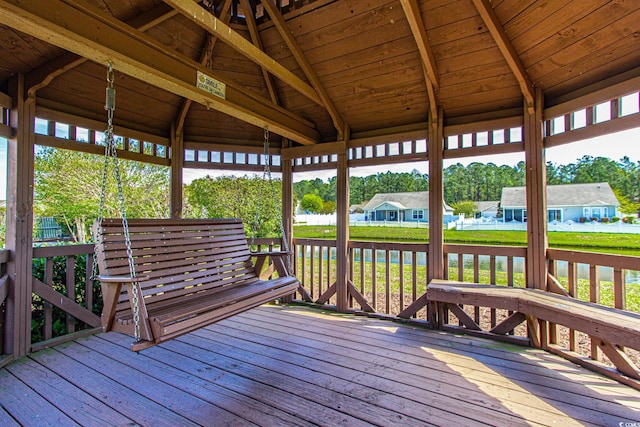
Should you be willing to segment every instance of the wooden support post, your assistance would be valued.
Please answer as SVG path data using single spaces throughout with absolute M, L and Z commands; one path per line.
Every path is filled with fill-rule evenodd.
M 548 267 L 546 254 L 548 245 L 547 240 L 546 178 L 546 162 L 542 131 L 544 123 L 542 118 L 543 106 L 543 97 L 542 92 L 539 88 L 536 92 L 535 108 L 533 114 L 528 113 L 525 104 L 524 127 L 525 159 L 526 167 L 526 195 L 527 217 L 527 263 L 526 268 L 527 286 L 540 289 L 546 290 L 547 276 Z
M 294 250 L 293 241 L 293 186 L 293 160 L 281 160 L 282 188 L 282 223 L 285 235 L 282 237 L 287 239 L 287 247 L 292 251 Z M 290 269 L 289 273 L 292 274 L 295 270 L 293 265 L 296 261 L 295 254 L 290 259 Z M 290 143 L 288 139 L 283 138 L 283 148 L 289 147 Z
M 443 124 L 443 111 L 441 106 L 438 111 L 438 117 L 429 116 L 428 145 L 429 171 L 429 238 L 428 267 L 427 280 L 430 281 L 435 278 L 444 279 L 444 263 L 443 216 L 444 212 L 443 199 L 443 151 L 444 147 Z
M 349 176 L 347 152 L 346 148 L 338 154 L 336 191 L 337 213 L 337 217 L 336 224 L 337 228 L 336 235 L 336 273 L 337 293 L 336 291 L 337 302 L 336 307 L 339 312 L 346 312 L 348 307 L 348 274 L 349 270 L 348 266 L 349 260 L 348 248 L 349 236 Z M 348 138 L 349 133 L 347 129 L 343 134 Z
M 13 106 L 10 113 L 10 126 L 16 129 L 14 136 L 8 140 L 7 157 L 8 167 L 6 224 L 6 247 L 11 253 L 7 268 L 10 284 L 10 294 L 7 300 L 7 332 L 4 345 L 7 352 L 12 353 L 15 358 L 23 356 L 29 352 L 31 344 L 32 267 L 33 197 L 34 162 L 34 145 L 35 99 L 26 97 L 26 93 L 23 74 L 10 78 L 9 93 L 13 100 Z
M 184 145 L 182 126 L 178 131 L 175 125 L 172 124 L 170 132 L 171 133 L 170 137 L 171 179 L 171 191 L 170 195 L 171 213 L 171 218 L 182 218 L 183 200 L 183 175 L 184 153 Z

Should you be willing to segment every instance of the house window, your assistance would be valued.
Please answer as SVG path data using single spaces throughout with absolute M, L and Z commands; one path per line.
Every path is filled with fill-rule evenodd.
M 504 218 L 505 222 L 509 222 L 513 221 L 513 210 L 511 209 L 505 209 L 504 212 Z
M 424 210 L 413 210 L 412 213 L 412 218 L 415 220 L 420 220 L 424 218 Z
M 548 209 L 548 222 L 558 221 L 561 222 L 562 220 L 562 209 Z
M 605 207 L 601 208 L 603 209 L 603 217 L 609 217 L 608 208 L 609 207 Z

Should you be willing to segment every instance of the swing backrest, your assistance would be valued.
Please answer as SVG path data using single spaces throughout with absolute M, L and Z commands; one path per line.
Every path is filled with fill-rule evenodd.
M 250 250 L 246 238 L 243 223 L 237 219 L 182 219 L 178 221 L 167 219 L 129 219 L 128 223 L 132 252 L 137 276 L 149 276 L 149 280 L 139 282 L 146 304 L 157 303 L 184 295 L 196 293 L 213 288 L 241 282 L 248 283 L 259 281 L 252 263 Z M 97 256 L 101 275 L 114 276 L 129 276 L 129 265 L 123 235 L 122 219 L 104 219 L 96 236 L 99 250 Z M 127 292 L 123 289 L 116 312 L 130 309 Z

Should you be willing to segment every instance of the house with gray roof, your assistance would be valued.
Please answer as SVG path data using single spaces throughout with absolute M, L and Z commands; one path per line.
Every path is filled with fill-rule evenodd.
M 475 203 L 477 207 L 478 217 L 486 219 L 496 219 L 500 202 L 498 201 L 479 201 Z
M 373 221 L 425 222 L 428 222 L 429 204 L 429 191 L 421 191 L 419 192 L 383 193 L 376 194 L 363 208 L 368 220 Z M 453 209 L 444 202 L 444 216 L 453 215 Z
M 556 221 L 561 222 L 572 221 L 579 222 L 582 217 L 587 221 L 595 220 L 599 221 L 603 218 L 611 218 L 617 215 L 617 209 L 621 205 L 607 182 L 596 183 L 551 185 L 547 186 L 547 214 L 549 222 Z M 526 222 L 527 217 L 526 208 L 526 196 L 525 187 L 507 187 L 502 189 L 501 206 L 505 223 L 514 221 L 521 222 Z

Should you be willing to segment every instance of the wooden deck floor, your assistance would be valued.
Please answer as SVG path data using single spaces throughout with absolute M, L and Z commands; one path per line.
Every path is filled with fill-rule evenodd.
M 640 423 L 640 393 L 544 352 L 470 337 L 460 337 L 381 320 L 325 313 L 305 307 L 264 306 L 135 355 L 127 349 L 131 339 L 115 333 L 95 335 L 33 354 L 0 370 L 0 425 L 172 425 L 248 425 L 271 426 L 306 425 L 382 426 L 467 425 L 625 425 L 619 423 Z

